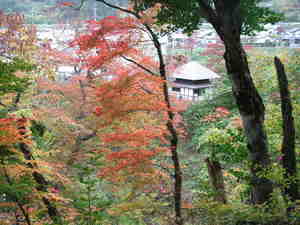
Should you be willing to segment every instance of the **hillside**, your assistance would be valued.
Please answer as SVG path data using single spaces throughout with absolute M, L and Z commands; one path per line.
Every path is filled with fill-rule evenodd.
M 71 20 L 76 18 L 79 19 L 88 19 L 97 18 L 99 19 L 109 15 L 114 15 L 114 10 L 96 2 L 92 0 L 86 0 L 80 11 L 76 10 L 71 10 L 67 8 L 58 7 L 61 3 L 66 2 L 73 2 L 75 7 L 80 6 L 81 0 L 72 0 L 68 1 L 56 0 L 25 0 L 21 1 L 17 0 L 0 0 L 0 10 L 7 12 L 17 12 L 25 15 L 26 19 L 28 23 L 43 24 L 47 23 L 48 24 L 56 23 Z M 115 4 L 126 5 L 128 1 L 126 0 L 112 0 L 111 2 Z

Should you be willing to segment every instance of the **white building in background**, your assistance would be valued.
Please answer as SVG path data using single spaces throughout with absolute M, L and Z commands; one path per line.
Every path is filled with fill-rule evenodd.
M 66 81 L 70 78 L 76 73 L 74 69 L 74 66 L 64 65 L 60 65 L 62 66 L 58 66 L 57 70 L 57 74 L 59 81 L 63 81 L 62 82 Z
M 174 95 L 179 99 L 194 101 L 198 101 L 202 99 L 204 92 L 211 88 L 215 79 L 219 78 L 219 75 L 195 61 L 192 61 L 179 67 L 175 70 L 170 80 L 169 94 Z

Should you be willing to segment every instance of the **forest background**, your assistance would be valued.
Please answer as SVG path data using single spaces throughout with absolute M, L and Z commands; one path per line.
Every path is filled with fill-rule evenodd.
M 1 9 L 7 12 L 16 12 L 21 13 L 26 16 L 27 23 L 42 24 L 52 24 L 58 22 L 53 18 L 49 17 L 44 13 L 47 9 L 51 8 L 58 3 L 65 1 L 59 0 L 50 0 L 46 1 L 40 0 L 26 0 L 22 1 L 14 0 L 0 0 L 0 9 Z M 284 13 L 285 15 L 284 22 L 300 22 L 299 9 L 299 0 L 264 0 L 263 2 L 267 7 L 271 8 L 277 12 Z M 101 4 L 95 4 L 95 1 L 90 0 L 85 2 L 85 6 L 81 9 L 81 13 L 82 19 L 89 19 L 93 18 L 96 6 L 99 18 L 102 18 L 106 16 L 111 15 L 114 10 Z M 128 4 L 128 0 L 115 0 L 110 3 L 123 6 Z M 71 19 L 74 13 L 69 11 L 65 13 L 60 12 L 60 15 L 64 17 L 64 19 Z M 79 5 L 81 0 L 73 0 L 73 2 Z

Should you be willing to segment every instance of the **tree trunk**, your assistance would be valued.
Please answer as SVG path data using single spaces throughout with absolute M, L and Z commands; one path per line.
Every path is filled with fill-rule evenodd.
M 166 124 L 168 130 L 170 134 L 169 135 L 170 142 L 171 156 L 173 162 L 174 168 L 174 199 L 175 221 L 175 225 L 183 225 L 184 223 L 182 216 L 181 210 L 181 206 L 182 178 L 182 173 L 178 153 L 178 135 L 175 127 L 173 123 L 175 115 L 171 109 L 171 105 L 168 93 L 167 81 L 167 77 L 165 64 L 161 46 L 158 35 L 157 35 L 152 27 L 148 23 L 143 23 L 144 27 L 151 37 L 154 46 L 156 50 L 159 62 L 159 75 L 162 79 L 164 81 L 163 88 L 164 101 L 168 108 L 168 120 Z M 111 4 L 104 0 L 95 0 L 101 2 L 107 6 L 121 11 L 133 16 L 140 20 L 142 18 L 137 11 L 133 11 Z M 148 71 L 144 66 L 144 69 L 147 73 Z M 135 2 L 135 6 L 139 3 Z M 152 75 L 154 74 L 150 72 Z M 143 66 L 139 67 L 142 68 Z
M 294 119 L 292 113 L 293 110 L 288 87 L 288 82 L 284 67 L 279 58 L 275 57 L 274 61 L 277 73 L 277 76 L 280 90 L 281 102 L 281 108 L 283 121 L 282 125 L 283 133 L 283 139 L 281 148 L 282 156 L 282 165 L 285 171 L 284 176 L 289 185 L 286 186 L 284 190 L 284 195 L 293 202 L 299 199 L 298 184 L 296 178 L 297 174 L 297 170 L 295 148 L 295 132 Z
M 260 204 L 266 202 L 271 196 L 273 189 L 271 181 L 261 176 L 264 171 L 270 167 L 270 158 L 268 154 L 268 145 L 267 136 L 264 127 L 264 120 L 265 110 L 263 102 L 254 84 L 250 74 L 249 67 L 246 54 L 242 46 L 240 39 L 240 29 L 232 15 L 226 15 L 221 23 L 215 23 L 214 26 L 225 46 L 225 50 L 224 59 L 225 59 L 227 72 L 232 82 L 232 89 L 235 100 L 240 113 L 243 124 L 245 134 L 247 138 L 247 143 L 249 151 L 250 160 L 251 184 L 252 188 L 251 201 L 254 204 Z
M 156 49 L 158 54 L 160 67 L 159 66 L 160 72 L 160 77 L 164 80 L 163 89 L 164 100 L 168 108 L 168 116 L 167 127 L 170 134 L 170 141 L 171 157 L 173 162 L 174 168 L 174 197 L 175 221 L 175 225 L 183 225 L 184 223 L 182 216 L 181 209 L 182 185 L 182 173 L 178 153 L 178 135 L 176 129 L 174 125 L 174 119 L 175 115 L 171 108 L 171 104 L 168 91 L 167 80 L 166 69 L 160 43 L 157 36 L 147 24 L 144 24 L 146 28 L 151 35 L 153 43 Z
M 47 208 L 49 217 L 50 217 L 52 221 L 56 224 L 61 224 L 61 218 L 58 211 L 53 203 L 50 202 L 46 197 L 42 197 L 43 202 Z M 49 191 L 47 189 L 49 185 L 48 182 L 40 172 L 34 171 L 32 175 L 36 183 L 38 184 L 36 188 L 39 191 L 45 192 Z M 23 142 L 19 143 L 19 147 L 23 155 L 26 160 L 33 160 L 33 156 L 32 155 L 31 150 L 27 144 Z M 19 125 L 18 129 L 20 130 L 20 134 L 24 135 L 25 137 L 26 133 L 26 128 L 24 124 L 25 120 L 27 119 L 19 119 L 19 122 L 18 120 Z M 29 162 L 28 161 L 27 166 L 30 168 L 36 168 L 36 165 L 33 164 Z
M 219 162 L 214 160 L 210 160 L 209 158 L 206 158 L 205 162 L 206 162 L 208 168 L 208 172 L 210 180 L 215 191 L 215 193 L 214 200 L 221 203 L 226 204 L 227 202 L 226 197 L 224 180 L 221 166 Z
M 25 217 L 25 222 L 26 220 L 27 225 L 32 225 L 30 217 L 28 213 L 25 209 L 24 204 L 19 200 L 18 195 L 12 195 L 10 192 L 8 195 L 17 205 L 21 211 L 24 217 Z M 4 175 L 4 176 L 7 182 L 10 186 L 13 186 L 13 183 L 10 178 L 5 169 L 3 167 Z M 16 213 L 16 223 L 19 224 L 18 222 L 19 218 L 17 212 Z

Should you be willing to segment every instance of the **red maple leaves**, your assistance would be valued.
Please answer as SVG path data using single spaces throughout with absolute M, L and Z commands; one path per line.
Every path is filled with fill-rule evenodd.
M 202 119 L 202 121 L 207 122 L 213 122 L 219 119 L 229 116 L 232 113 L 229 110 L 224 107 L 217 107 L 215 110 L 215 112 L 206 116 Z
M 73 4 L 75 3 L 71 2 L 65 1 L 67 2 L 62 2 L 58 3 L 58 7 L 59 6 L 71 7 L 75 5 Z
M 0 145 L 4 145 L 9 146 L 18 143 L 22 141 L 24 142 L 26 137 L 25 135 L 24 137 L 24 133 L 22 128 L 26 122 L 26 119 L 24 118 L 20 118 L 11 117 L 7 118 L 1 118 L 0 121 Z

